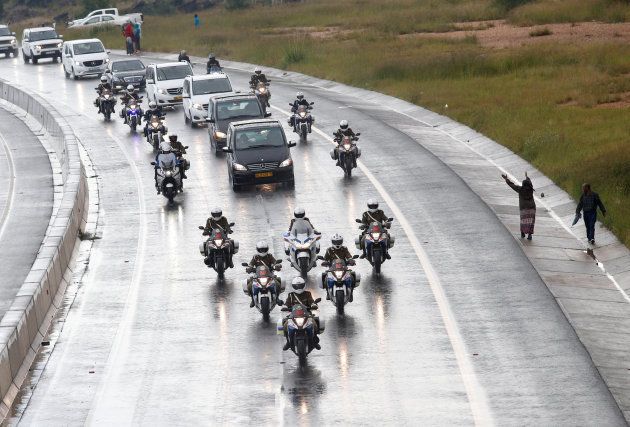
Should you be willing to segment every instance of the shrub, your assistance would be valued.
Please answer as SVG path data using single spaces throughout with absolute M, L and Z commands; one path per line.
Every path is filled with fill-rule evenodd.
M 536 37 L 552 35 L 553 33 L 549 28 L 546 27 L 542 28 L 534 29 L 528 33 L 532 37 Z
M 247 0 L 225 0 L 224 5 L 227 10 L 234 10 L 243 9 L 249 6 L 249 1 Z
M 510 10 L 528 3 L 532 2 L 532 0 L 495 0 L 496 5 L 501 8 L 505 10 Z

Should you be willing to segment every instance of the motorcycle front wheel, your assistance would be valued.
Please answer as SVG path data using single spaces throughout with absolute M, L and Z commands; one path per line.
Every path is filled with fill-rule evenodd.
M 270 299 L 268 298 L 263 298 L 260 303 L 261 307 L 261 311 L 263 316 L 263 319 L 268 320 L 270 312 Z
M 344 312 L 345 297 L 345 293 L 341 290 L 337 290 L 335 295 L 336 301 L 336 306 L 338 314 L 343 314 Z
M 301 363 L 305 363 L 307 356 L 307 346 L 306 339 L 298 339 L 296 345 L 296 352 L 298 356 Z

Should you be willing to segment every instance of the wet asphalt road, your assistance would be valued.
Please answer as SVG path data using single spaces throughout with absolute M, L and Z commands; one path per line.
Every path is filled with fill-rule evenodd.
M 225 160 L 210 153 L 206 129 L 186 129 L 181 109 L 168 113 L 166 126 L 190 147 L 188 156 L 192 164 L 185 190 L 172 208 L 154 192 L 151 147 L 119 121 L 104 123 L 91 106 L 97 80 L 66 81 L 58 64 L 25 65 L 19 60 L 2 60 L 0 76 L 35 89 L 64 113 L 92 158 L 99 180 L 100 202 L 99 237 L 94 245 L 89 268 L 56 346 L 28 403 L 24 400 L 15 417 L 27 425 L 94 424 L 344 424 L 464 425 L 468 424 L 623 425 L 624 420 L 589 357 L 546 288 L 514 240 L 483 202 L 449 169 L 398 129 L 421 124 L 375 106 L 363 106 L 358 99 L 341 99 L 321 89 L 298 87 L 315 106 L 316 126 L 328 135 L 343 117 L 362 135 L 363 165 L 409 222 L 405 231 L 398 220 L 391 229 L 398 239 L 381 277 L 373 276 L 366 261 L 357 265 L 364 278 L 344 316 L 337 316 L 331 302 L 320 303 L 320 315 L 328 320 L 326 332 L 321 336 L 322 351 L 310 353 L 307 366 L 301 369 L 294 354 L 281 351 L 283 340 L 276 335 L 275 322 L 280 312 L 274 311 L 271 323 L 264 323 L 240 288 L 247 275 L 238 267 L 228 272 L 223 283 L 203 263 L 197 247 L 202 240 L 197 225 L 203 224 L 211 208 L 220 205 L 230 220 L 236 222 L 234 238 L 241 242 L 237 263 L 250 259 L 257 239 L 269 240 L 277 257 L 283 255 L 281 233 L 287 228 L 294 206 L 303 206 L 327 243 L 334 232 L 341 233 L 350 247 L 357 232 L 355 221 L 369 197 L 382 198 L 363 171 L 348 181 L 329 157 L 330 142 L 314 132 L 309 143 L 292 149 L 296 173 L 296 190 L 265 186 L 234 194 L 228 184 Z M 284 110 L 298 88 L 290 82 L 273 81 L 271 104 Z M 246 74 L 228 70 L 235 88 L 246 89 Z M 320 269 L 309 275 L 309 289 L 317 296 L 324 296 L 316 284 Z M 421 267 L 417 244 L 426 252 L 432 273 Z M 296 274 L 286 261 L 282 275 L 287 283 Z M 286 116 L 274 108 L 272 115 L 286 123 Z M 390 214 L 395 206 L 382 206 Z

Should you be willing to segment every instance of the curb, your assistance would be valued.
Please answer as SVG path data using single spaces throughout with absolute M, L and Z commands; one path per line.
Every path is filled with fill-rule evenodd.
M 54 211 L 45 236 L 30 272 L 17 294 L 10 308 L 0 321 L 0 395 L 2 399 L 0 406 L 0 420 L 6 417 L 23 381 L 27 377 L 31 365 L 55 314 L 61 305 L 64 292 L 72 277 L 69 267 L 79 234 L 85 230 L 89 198 L 88 185 L 79 152 L 79 143 L 70 127 L 59 113 L 44 99 L 26 89 L 12 85 L 0 79 L 0 98 L 19 108 L 41 125 L 59 161 L 62 187 L 62 194 L 58 208 Z

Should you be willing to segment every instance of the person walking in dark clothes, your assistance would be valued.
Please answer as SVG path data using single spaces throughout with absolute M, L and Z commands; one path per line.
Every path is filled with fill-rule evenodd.
M 534 191 L 532 183 L 526 173 L 525 178 L 520 186 L 514 183 L 508 178 L 506 174 L 501 174 L 505 181 L 513 190 L 519 194 L 520 226 L 521 234 L 521 238 L 523 238 L 527 235 L 527 240 L 532 240 L 532 236 L 534 232 L 534 228 L 536 212 L 536 206 L 533 194 Z
M 597 210 L 598 206 L 604 217 L 606 214 L 606 210 L 598 194 L 592 191 L 590 184 L 586 183 L 582 185 L 582 194 L 576 209 L 576 214 L 578 217 L 582 211 L 586 229 L 587 239 L 591 244 L 595 244 L 594 236 L 595 234 L 595 226 L 597 219 Z

